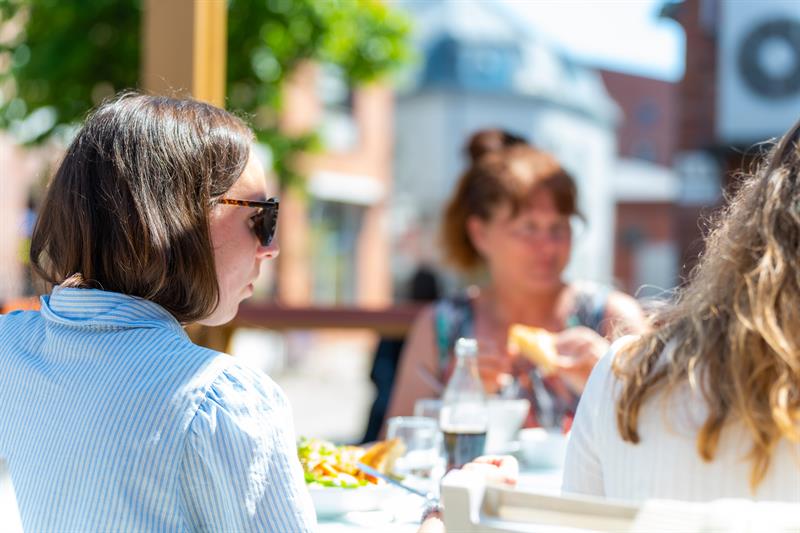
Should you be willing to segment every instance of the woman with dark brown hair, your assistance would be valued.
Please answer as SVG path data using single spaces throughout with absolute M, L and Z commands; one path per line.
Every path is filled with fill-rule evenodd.
M 452 348 L 458 336 L 476 337 L 480 346 L 479 371 L 488 392 L 496 392 L 513 376 L 517 378 L 523 394 L 532 400 L 533 407 L 528 425 L 557 426 L 570 415 L 593 365 L 606 350 L 617 331 L 636 332 L 644 323 L 639 305 L 629 296 L 592 283 L 566 281 L 561 277 L 570 257 L 572 239 L 571 218 L 579 216 L 576 185 L 571 177 L 552 156 L 528 145 L 522 138 L 500 130 L 486 130 L 476 133 L 465 147 L 472 162 L 461 178 L 445 212 L 442 231 L 445 258 L 459 270 L 468 273 L 485 270 L 487 282 L 478 291 L 440 301 L 421 312 L 412 329 L 402 354 L 400 372 L 391 401 L 390 416 L 411 414 L 416 399 L 438 396 L 453 364 Z M 554 375 L 545 378 L 534 368 L 507 350 L 509 328 L 514 324 L 539 327 L 555 334 L 555 345 L 560 355 Z
M 99 107 L 91 114 L 71 144 L 46 193 L 32 239 L 31 260 L 35 272 L 53 288 L 41 301 L 41 310 L 0 315 L 0 456 L 7 458 L 25 529 L 32 531 L 224 531 L 243 530 L 304 531 L 314 528 L 315 519 L 296 453 L 291 411 L 282 392 L 268 377 L 238 363 L 234 358 L 192 344 L 182 327 L 190 323 L 218 325 L 233 319 L 240 302 L 251 294 L 262 262 L 279 254 L 274 238 L 278 209 L 278 200 L 268 198 L 264 171 L 252 151 L 253 133 L 237 118 L 223 110 L 196 101 L 127 94 Z
M 640 337 L 620 341 L 597 366 L 590 379 L 576 417 L 568 450 L 563 490 L 629 500 L 660 498 L 701 501 L 722 498 L 748 498 L 800 502 L 800 261 L 800 121 L 758 165 L 754 173 L 743 178 L 739 188 L 706 241 L 705 251 L 687 286 L 679 291 L 675 302 L 653 317 L 653 328 Z

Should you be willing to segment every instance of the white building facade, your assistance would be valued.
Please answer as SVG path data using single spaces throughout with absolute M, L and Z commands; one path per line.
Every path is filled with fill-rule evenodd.
M 572 260 L 567 271 L 567 278 L 589 279 L 608 283 L 612 281 L 614 216 L 613 176 L 617 155 L 616 127 L 620 113 L 596 72 L 576 64 L 534 35 L 499 4 L 492 2 L 460 2 L 456 0 L 441 0 L 407 5 L 416 25 L 415 39 L 420 56 L 419 64 L 409 74 L 398 97 L 395 124 L 395 186 L 394 209 L 395 249 L 403 249 L 395 258 L 395 277 L 402 280 L 418 261 L 433 262 L 439 260 L 437 236 L 443 208 L 467 162 L 461 150 L 470 135 L 481 128 L 501 128 L 527 138 L 531 143 L 554 154 L 576 179 L 579 190 L 579 207 L 589 223 L 576 235 Z M 407 236 L 423 234 L 409 252 Z

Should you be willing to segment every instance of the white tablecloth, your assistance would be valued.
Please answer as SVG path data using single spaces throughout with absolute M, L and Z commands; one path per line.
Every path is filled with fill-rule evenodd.
M 421 498 L 404 492 L 400 488 L 396 493 L 386 500 L 379 511 L 354 512 L 332 517 L 319 517 L 319 533 L 351 533 L 373 531 L 379 531 L 383 533 L 409 533 L 416 532 L 420 525 L 419 520 L 424 504 Z M 524 470 L 520 471 L 520 478 L 518 484 L 520 488 L 534 489 L 541 492 L 556 494 L 560 492 L 561 479 L 562 473 L 561 469 L 539 470 Z

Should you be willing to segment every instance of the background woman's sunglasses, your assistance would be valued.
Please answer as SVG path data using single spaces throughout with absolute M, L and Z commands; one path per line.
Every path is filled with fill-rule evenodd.
M 258 208 L 258 210 L 251 218 L 254 224 L 253 230 L 262 245 L 266 247 L 271 244 L 276 231 L 279 206 L 279 202 L 277 198 L 272 198 L 264 202 L 256 201 L 239 200 L 223 198 L 218 201 L 221 204 Z

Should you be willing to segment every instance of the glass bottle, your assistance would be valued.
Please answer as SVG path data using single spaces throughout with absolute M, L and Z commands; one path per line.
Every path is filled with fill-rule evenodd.
M 485 391 L 479 375 L 477 361 L 478 347 L 476 339 L 466 338 L 459 338 L 455 345 L 456 365 L 443 393 L 439 423 L 443 434 L 447 459 L 447 470 L 460 467 L 484 453 L 488 422 L 488 409 Z

